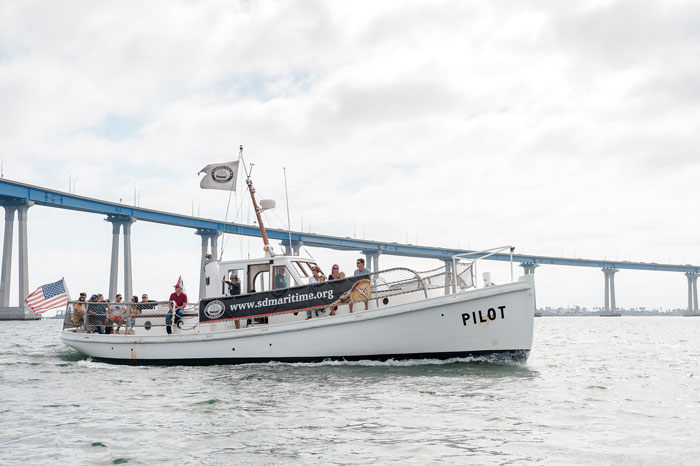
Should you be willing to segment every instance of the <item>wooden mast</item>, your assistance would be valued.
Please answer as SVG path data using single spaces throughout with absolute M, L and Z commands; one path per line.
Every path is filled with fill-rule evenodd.
M 269 244 L 269 242 L 263 222 L 261 215 L 262 210 L 258 207 L 256 199 L 254 195 L 255 191 L 250 175 L 243 159 L 243 147 L 241 144 L 240 149 L 240 156 L 243 163 L 244 168 L 246 172 L 246 183 L 248 187 L 252 202 L 256 215 L 259 227 L 264 245 L 264 250 L 267 256 L 272 256 L 272 249 Z

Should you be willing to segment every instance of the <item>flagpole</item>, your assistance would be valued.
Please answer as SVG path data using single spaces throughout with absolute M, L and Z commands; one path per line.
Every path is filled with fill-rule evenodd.
M 231 189 L 229 192 L 229 195 L 226 210 L 224 222 L 224 235 L 226 232 L 226 225 L 227 221 L 231 198 L 236 186 L 235 179 Z M 220 251 L 219 261 L 221 261 L 223 256 L 224 248 L 224 242 L 225 238 L 222 238 L 221 253 Z M 242 155 L 243 147 L 241 144 L 239 154 L 239 160 L 242 160 Z
M 66 291 L 67 296 L 69 302 L 71 299 L 70 294 L 65 281 L 64 277 L 61 278 L 63 279 L 61 279 L 63 283 L 64 288 Z
M 286 206 L 288 221 L 289 248 L 290 255 L 293 255 L 293 251 L 291 233 L 291 228 L 289 208 L 288 195 L 287 182 L 286 171 L 286 167 L 283 167 L 285 184 L 285 188 Z

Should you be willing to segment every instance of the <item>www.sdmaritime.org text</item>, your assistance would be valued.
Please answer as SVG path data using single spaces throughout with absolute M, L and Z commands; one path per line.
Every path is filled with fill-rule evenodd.
M 270 306 L 274 306 L 316 299 L 334 300 L 334 290 L 324 290 L 314 293 L 293 294 L 279 298 L 271 298 L 267 297 L 262 300 L 240 303 L 234 303 L 230 304 L 230 310 L 232 311 L 254 309 Z

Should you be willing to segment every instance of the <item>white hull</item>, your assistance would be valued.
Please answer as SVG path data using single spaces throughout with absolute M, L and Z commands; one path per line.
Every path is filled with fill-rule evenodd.
M 529 274 L 514 283 L 471 290 L 412 302 L 329 317 L 236 329 L 231 326 L 223 330 L 221 325 L 201 324 L 192 330 L 174 329 L 173 335 L 106 335 L 68 331 L 62 333 L 62 342 L 89 356 L 109 361 L 142 364 L 206 364 L 281 361 L 319 361 L 329 359 L 341 360 L 437 358 L 441 359 L 493 353 L 501 353 L 520 360 L 526 359 L 532 343 L 534 316 L 534 282 Z

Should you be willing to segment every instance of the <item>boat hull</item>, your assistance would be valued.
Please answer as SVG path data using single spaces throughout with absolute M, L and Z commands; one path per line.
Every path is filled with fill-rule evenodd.
M 222 329 L 221 325 L 200 324 L 193 330 L 177 330 L 171 335 L 151 335 L 147 336 L 87 334 L 64 331 L 62 337 L 64 343 L 91 357 L 111 362 L 134 364 L 230 364 L 278 361 L 287 362 L 312 362 L 331 360 L 447 359 L 491 355 L 496 359 L 526 361 L 532 342 L 534 315 L 534 282 L 529 275 L 514 283 L 473 290 L 355 313 L 273 325 L 262 325 L 241 329 Z

